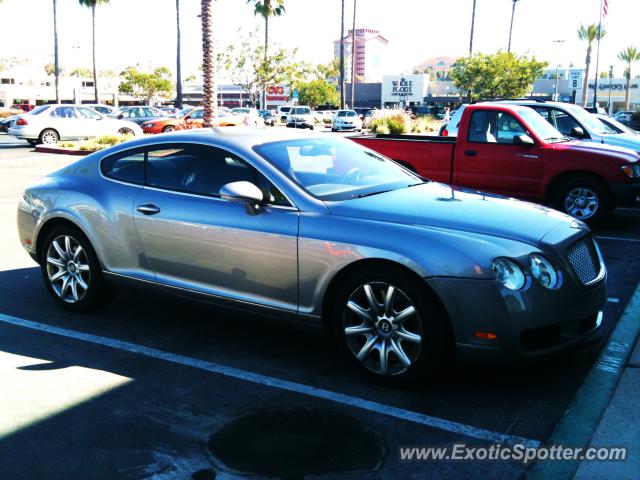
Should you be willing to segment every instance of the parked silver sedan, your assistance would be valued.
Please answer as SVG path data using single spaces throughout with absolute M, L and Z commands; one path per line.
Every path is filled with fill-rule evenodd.
M 143 135 L 141 128 L 131 122 L 109 118 L 102 115 L 93 109 L 82 105 L 52 104 L 37 107 L 28 113 L 20 116 L 14 121 L 9 129 L 8 134 L 27 141 L 32 144 L 44 144 L 51 145 L 55 144 L 60 140 L 72 140 L 96 137 L 103 135 L 128 134 L 139 136 Z
M 594 335 L 600 325 L 606 286 L 606 270 L 597 246 L 586 225 L 559 212 L 513 199 L 461 190 L 425 180 L 393 162 L 346 139 L 289 130 L 250 131 L 242 128 L 190 131 L 131 141 L 89 156 L 49 176 L 23 193 L 16 218 L 21 244 L 41 266 L 46 287 L 56 303 L 74 312 L 94 308 L 112 297 L 113 289 L 138 287 L 256 313 L 324 325 L 338 342 L 339 349 L 365 372 L 387 381 L 401 381 L 438 372 L 457 356 L 514 361 L 533 358 L 573 346 Z

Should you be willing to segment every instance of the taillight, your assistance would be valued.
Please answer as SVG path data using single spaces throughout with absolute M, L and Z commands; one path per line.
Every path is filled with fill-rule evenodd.
M 20 125 L 23 126 L 28 125 L 28 123 L 24 118 L 20 118 L 16 121 L 16 125 Z
M 444 129 L 442 133 L 442 136 L 446 136 L 445 137 L 449 135 L 448 131 L 446 130 L 448 129 Z

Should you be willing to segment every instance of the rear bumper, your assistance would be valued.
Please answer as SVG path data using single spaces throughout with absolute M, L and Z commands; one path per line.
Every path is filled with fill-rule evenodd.
M 640 207 L 640 182 L 632 182 L 628 183 L 611 183 L 610 187 L 613 194 L 615 206 L 626 207 Z

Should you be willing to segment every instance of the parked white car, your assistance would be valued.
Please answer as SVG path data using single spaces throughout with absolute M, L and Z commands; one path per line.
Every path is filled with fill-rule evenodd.
M 54 104 L 39 106 L 28 113 L 19 116 L 7 133 L 17 138 L 26 140 L 33 145 L 38 144 L 54 144 L 61 140 L 71 140 L 82 139 L 110 134 L 131 134 L 135 136 L 143 136 L 142 129 L 135 123 L 106 117 L 91 108 L 81 105 Z
M 332 131 L 350 130 L 354 130 L 361 131 L 363 127 L 363 122 L 358 115 L 354 110 L 344 109 L 346 110 L 338 110 L 333 118 L 332 123 Z
M 312 111 L 309 106 L 297 106 L 291 108 L 286 120 L 286 126 L 290 128 L 308 128 L 313 130 L 315 125 L 315 119 Z
M 264 127 L 265 125 L 264 119 L 261 116 L 256 108 L 239 107 L 231 110 L 232 114 L 244 116 L 245 120 L 245 125 L 253 127 Z

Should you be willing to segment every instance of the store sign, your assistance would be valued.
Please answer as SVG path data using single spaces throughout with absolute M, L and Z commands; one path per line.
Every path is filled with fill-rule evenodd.
M 266 96 L 267 104 L 272 106 L 279 105 L 285 105 L 289 104 L 290 100 L 290 89 L 288 86 L 276 85 L 271 85 L 267 87 L 267 92 Z
M 598 83 L 598 90 L 602 91 L 606 90 L 617 91 L 626 91 L 626 83 L 615 83 L 609 84 L 607 79 L 603 79 L 602 83 Z M 630 83 L 630 89 L 637 89 L 639 88 L 638 84 Z M 592 90 L 596 87 L 594 83 L 589 83 L 589 89 Z
M 428 81 L 426 75 L 389 75 L 383 77 L 382 90 L 382 98 L 383 102 L 388 103 L 415 102 L 422 102 L 427 92 Z

